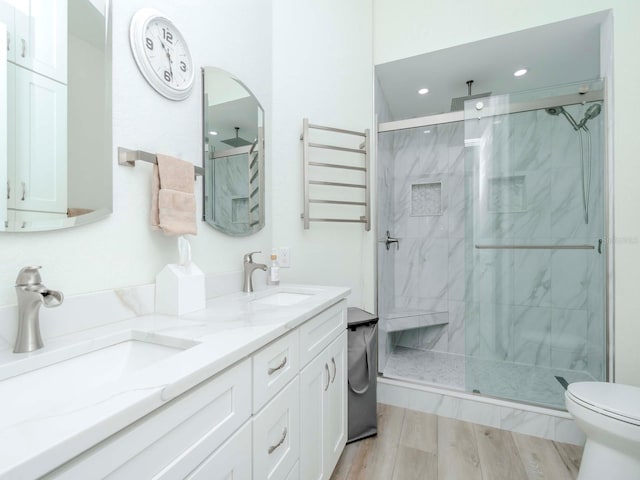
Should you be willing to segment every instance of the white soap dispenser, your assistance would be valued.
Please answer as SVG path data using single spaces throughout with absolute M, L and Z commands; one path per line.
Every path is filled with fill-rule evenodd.
M 273 253 L 271 255 L 271 263 L 268 269 L 267 282 L 268 285 L 279 285 L 280 281 L 279 276 L 279 268 L 277 260 L 277 255 Z

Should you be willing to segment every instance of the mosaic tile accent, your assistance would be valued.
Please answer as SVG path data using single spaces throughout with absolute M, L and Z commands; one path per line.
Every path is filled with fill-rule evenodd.
M 488 180 L 488 211 L 494 213 L 501 213 L 526 212 L 526 191 L 525 176 L 510 176 L 508 177 L 502 177 L 492 178 Z
M 411 216 L 441 215 L 443 213 L 442 196 L 442 182 L 433 182 L 433 183 L 411 184 Z

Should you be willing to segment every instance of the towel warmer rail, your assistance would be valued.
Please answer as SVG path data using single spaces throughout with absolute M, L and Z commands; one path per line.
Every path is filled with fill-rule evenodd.
M 310 124 L 308 119 L 304 117 L 302 132 L 300 138 L 303 143 L 303 202 L 304 210 L 301 215 L 304 225 L 304 229 L 309 229 L 311 222 L 361 223 L 365 225 L 366 232 L 371 230 L 370 183 L 369 175 L 370 171 L 370 133 L 369 128 L 362 132 L 312 124 Z M 363 207 L 365 213 L 359 218 L 327 218 L 311 217 L 310 212 L 310 204 L 345 205 Z M 363 156 L 364 161 L 362 166 L 343 165 L 338 163 L 328 162 L 318 162 L 310 160 L 310 148 L 338 151 L 357 154 Z M 351 183 L 310 179 L 310 167 L 328 168 L 330 169 L 355 171 L 364 173 L 364 183 Z M 321 198 L 310 198 L 310 185 L 364 190 L 364 201 L 352 201 Z M 309 142 L 309 132 L 312 129 L 347 135 L 362 137 L 363 141 L 358 148 L 352 148 L 329 144 Z

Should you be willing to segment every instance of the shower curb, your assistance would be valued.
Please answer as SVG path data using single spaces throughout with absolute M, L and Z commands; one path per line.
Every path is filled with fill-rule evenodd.
M 412 382 L 378 377 L 378 403 L 386 404 L 497 428 L 510 431 L 581 446 L 585 444 L 585 436 L 577 426 L 569 413 L 565 411 L 514 402 L 448 389 L 416 384 Z

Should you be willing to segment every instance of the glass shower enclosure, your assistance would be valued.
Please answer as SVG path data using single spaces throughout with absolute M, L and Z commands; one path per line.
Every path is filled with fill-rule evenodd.
M 605 143 L 601 80 L 537 91 L 467 100 L 463 112 L 447 116 L 447 123 L 435 123 L 443 117 L 426 118 L 423 125 L 378 133 L 378 199 L 379 205 L 378 289 L 380 325 L 380 370 L 387 376 L 556 408 L 564 408 L 564 387 L 573 381 L 606 379 L 606 241 Z

